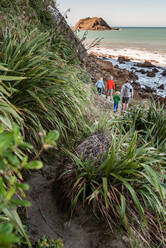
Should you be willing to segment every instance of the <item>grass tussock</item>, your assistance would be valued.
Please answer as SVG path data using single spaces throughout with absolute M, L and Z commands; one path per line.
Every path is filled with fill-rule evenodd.
M 74 164 L 63 174 L 61 178 L 67 191 L 65 198 L 70 199 L 72 212 L 77 206 L 78 202 L 84 206 L 88 205 L 95 215 L 99 217 L 103 216 L 108 224 L 112 231 L 117 227 L 117 223 L 128 231 L 130 236 L 134 235 L 138 239 L 147 247 L 165 247 L 166 243 L 165 234 L 165 214 L 166 180 L 165 173 L 166 164 L 165 141 L 166 135 L 164 126 L 166 115 L 165 110 L 159 105 L 153 103 L 146 109 L 142 106 L 121 115 L 119 119 L 109 120 L 109 129 L 111 133 L 111 143 L 108 149 L 103 155 L 102 162 L 97 158 L 94 160 L 89 159 L 84 161 L 73 154 L 70 154 Z
M 68 65 L 65 59 L 62 59 L 54 48 L 57 40 L 57 47 L 60 41 L 52 38 L 49 33 L 42 33 L 34 30 L 27 34 L 23 39 L 21 35 L 14 34 L 14 30 L 10 31 L 7 29 L 3 31 L 3 38 L 0 45 L 1 49 L 0 59 L 1 63 L 0 71 L 1 71 L 0 77 L 1 97 L 0 118 L 3 124 L 8 128 L 12 126 L 12 121 L 16 121 L 19 125 L 29 141 L 38 144 L 38 132 L 44 130 L 57 129 L 60 133 L 61 138 L 67 143 L 69 142 L 69 137 L 77 135 L 77 136 L 84 132 L 85 123 L 83 115 L 85 102 L 88 102 L 88 95 L 83 89 L 80 75 L 85 74 L 78 65 Z

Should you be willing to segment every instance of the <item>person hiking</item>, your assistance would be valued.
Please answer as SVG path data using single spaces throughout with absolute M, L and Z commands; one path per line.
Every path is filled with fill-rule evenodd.
M 130 81 L 126 80 L 125 84 L 122 85 L 121 89 L 122 105 L 122 111 L 125 110 L 127 111 L 128 110 L 128 106 L 130 97 L 133 97 L 133 88 L 129 82 Z
M 96 83 L 95 85 L 96 85 L 98 93 L 99 96 L 100 94 L 101 96 L 102 92 L 103 87 L 105 90 L 105 85 L 104 84 L 102 76 Z
M 120 99 L 120 92 L 118 91 L 116 91 L 113 97 L 114 103 L 114 112 L 117 111 L 118 111 L 118 106 Z
M 107 100 L 108 96 L 110 96 L 110 100 L 111 100 L 113 93 L 113 89 L 115 89 L 115 86 L 112 75 L 108 81 L 107 82 L 106 87 L 107 91 L 106 94 L 106 98 Z

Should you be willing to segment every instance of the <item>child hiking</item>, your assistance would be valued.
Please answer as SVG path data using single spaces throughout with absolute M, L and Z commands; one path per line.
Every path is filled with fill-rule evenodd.
M 114 112 L 117 111 L 118 111 L 118 106 L 120 99 L 120 92 L 119 91 L 115 92 L 115 93 L 113 97 L 114 103 Z
M 103 78 L 102 77 L 96 82 L 95 86 L 96 85 L 98 93 L 99 96 L 100 94 L 101 96 L 102 92 L 103 87 L 105 90 L 105 86 L 103 82 Z

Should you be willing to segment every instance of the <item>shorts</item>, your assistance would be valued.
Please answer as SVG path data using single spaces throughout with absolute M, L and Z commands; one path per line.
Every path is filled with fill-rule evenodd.
M 107 93 L 112 93 L 114 91 L 111 89 L 107 89 Z
M 122 103 L 128 104 L 129 102 L 129 97 L 122 97 Z

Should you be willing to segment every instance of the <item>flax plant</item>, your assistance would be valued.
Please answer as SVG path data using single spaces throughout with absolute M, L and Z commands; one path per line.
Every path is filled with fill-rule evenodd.
M 12 32 L 5 30 L 3 34 L 3 40 L 1 43 L 1 52 L 0 56 L 1 68 L 0 85 L 1 89 L 0 115 L 0 119 L 8 125 L 11 125 L 12 120 L 17 122 L 20 126 L 23 132 L 31 143 L 38 144 L 38 132 L 41 130 L 57 129 L 60 133 L 61 139 L 67 143 L 70 143 L 69 137 L 77 135 L 77 136 L 85 132 L 86 125 L 83 115 L 85 102 L 88 102 L 88 97 L 81 84 L 81 81 L 78 76 L 81 70 L 78 66 L 73 66 L 67 65 L 65 61 L 56 54 L 51 51 L 52 50 L 49 33 L 39 33 L 34 30 L 22 39 L 21 40 Z
M 138 133 L 136 130 L 133 135 L 129 132 L 124 135 L 119 133 L 119 130 L 115 129 L 116 131 L 112 133 L 112 141 L 110 146 L 103 156 L 102 162 L 97 158 L 93 161 L 90 159 L 84 161 L 73 154 L 70 154 L 73 161 L 73 171 L 69 165 L 69 169 L 62 175 L 61 179 L 65 185 L 65 188 L 68 188 L 65 197 L 70 200 L 72 211 L 76 208 L 77 203 L 81 201 L 84 206 L 88 205 L 95 215 L 99 217 L 103 216 L 108 224 L 112 231 L 117 224 L 122 225 L 131 234 L 134 229 L 143 243 L 146 239 L 149 248 L 153 242 L 166 244 L 166 241 L 164 237 L 165 215 L 165 211 L 166 183 L 165 179 L 166 158 L 166 154 L 160 153 L 156 148 L 149 146 L 148 143 L 140 146 L 138 140 Z M 162 226 L 159 222 L 162 221 Z

